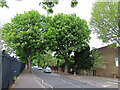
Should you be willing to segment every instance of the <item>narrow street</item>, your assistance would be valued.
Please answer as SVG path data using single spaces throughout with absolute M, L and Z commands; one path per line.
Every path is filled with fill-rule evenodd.
M 27 88 L 33 90 L 33 89 L 48 90 L 56 90 L 60 89 L 61 90 L 61 89 L 74 90 L 74 89 L 81 90 L 119 90 L 118 88 L 117 79 L 110 78 L 96 77 L 89 76 L 75 75 L 77 76 L 71 75 L 67 75 L 67 76 L 61 73 L 53 73 L 55 72 L 49 73 L 44 73 L 43 70 L 39 70 L 34 68 L 32 69 L 32 73 L 30 73 L 29 74 L 28 69 L 25 68 L 19 76 L 15 82 L 10 88 L 10 89 L 14 89 L 19 88 L 23 89 Z
M 37 77 L 36 78 L 44 85 L 45 85 L 46 88 L 102 88 L 104 87 L 99 87 L 89 83 L 83 82 L 78 80 L 72 79 L 68 77 L 64 76 L 54 73 L 44 73 L 42 70 L 32 69 L 32 71 Z

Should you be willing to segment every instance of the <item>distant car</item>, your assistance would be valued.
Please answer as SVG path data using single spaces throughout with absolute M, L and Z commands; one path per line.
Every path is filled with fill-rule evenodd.
M 36 69 L 41 70 L 42 70 L 42 67 L 39 67 Z
M 44 70 L 45 73 L 51 73 L 52 72 L 51 68 L 47 66 Z
M 33 68 L 38 68 L 38 66 L 33 66 Z

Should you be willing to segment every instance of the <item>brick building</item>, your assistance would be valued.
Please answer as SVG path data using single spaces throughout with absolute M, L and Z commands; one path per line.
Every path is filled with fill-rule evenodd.
M 109 46 L 105 46 L 105 47 L 98 48 L 98 51 L 100 51 L 100 56 L 105 56 L 101 59 L 106 62 L 108 63 L 106 64 L 102 67 L 96 68 L 96 74 L 97 76 L 108 77 L 112 77 L 112 75 L 113 77 L 112 72 L 116 72 L 117 73 L 117 77 L 119 77 L 119 71 L 120 61 L 119 63 L 120 59 L 119 60 L 120 56 L 120 47 L 118 48 L 114 48 Z

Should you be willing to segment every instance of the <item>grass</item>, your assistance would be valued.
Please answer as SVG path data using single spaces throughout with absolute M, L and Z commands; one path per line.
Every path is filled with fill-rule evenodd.
M 66 75 L 70 75 L 70 73 L 66 73 Z

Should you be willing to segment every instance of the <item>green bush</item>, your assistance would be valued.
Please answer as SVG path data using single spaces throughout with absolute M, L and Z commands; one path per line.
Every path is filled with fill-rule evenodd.
M 70 73 L 66 73 L 66 75 L 70 75 Z
M 18 79 L 16 78 L 18 77 L 14 76 L 14 82 Z

